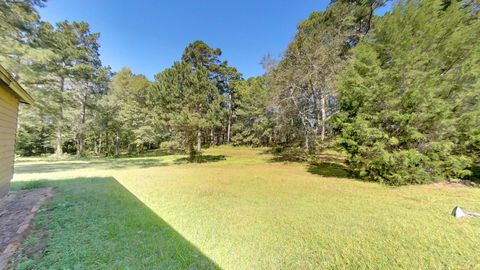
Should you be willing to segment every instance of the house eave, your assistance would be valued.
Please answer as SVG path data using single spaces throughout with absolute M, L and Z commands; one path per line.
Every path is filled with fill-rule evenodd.
M 14 95 L 18 97 L 19 101 L 23 103 L 30 104 L 34 103 L 34 100 L 28 92 L 22 87 L 18 84 L 18 83 L 4 67 L 0 65 L 0 80 L 4 82 L 13 93 Z

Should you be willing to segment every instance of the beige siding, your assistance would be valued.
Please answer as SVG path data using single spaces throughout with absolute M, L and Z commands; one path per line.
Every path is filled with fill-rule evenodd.
M 13 175 L 14 151 L 17 121 L 18 100 L 15 97 L 8 89 L 5 85 L 0 83 L 0 198 L 8 192 L 11 179 Z

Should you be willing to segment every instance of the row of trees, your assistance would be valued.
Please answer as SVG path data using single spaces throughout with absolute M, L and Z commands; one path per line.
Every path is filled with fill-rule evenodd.
M 333 1 L 326 11 L 312 13 L 310 17 L 298 25 L 298 33 L 290 44 L 278 66 L 268 74 L 269 86 L 272 90 L 272 96 L 276 118 L 283 135 L 282 141 L 288 144 L 301 141 L 306 152 L 311 153 L 328 145 L 327 141 L 334 136 L 330 120 L 338 111 L 338 100 L 337 79 L 338 75 L 348 63 L 351 57 L 350 50 L 358 44 L 369 32 L 373 27 L 375 9 L 383 5 L 383 1 L 371 0 L 360 0 L 356 1 Z
M 102 67 L 99 55 L 98 33 L 91 33 L 88 24 L 84 22 L 61 22 L 54 25 L 41 21 L 36 8 L 44 6 L 44 0 L 27 0 L 23 1 L 0 1 L 1 15 L 1 49 L 0 60 L 25 87 L 29 89 L 36 101 L 36 105 L 22 110 L 17 146 L 21 154 L 31 155 L 54 151 L 58 157 L 62 155 L 64 150 L 75 151 L 79 154 L 84 151 L 87 129 L 87 123 L 100 95 L 106 92 L 110 74 L 109 69 Z
M 79 155 L 98 154 L 116 156 L 123 152 L 134 154 L 150 149 L 162 148 L 189 152 L 194 160 L 201 152 L 202 146 L 226 143 L 244 143 L 242 134 L 236 135 L 240 127 L 236 119 L 236 110 L 243 111 L 243 118 L 251 115 L 243 107 L 254 108 L 257 98 L 255 90 L 266 92 L 264 83 L 252 83 L 263 79 L 243 80 L 241 74 L 221 58 L 221 50 L 212 48 L 201 41 L 194 42 L 186 48 L 181 59 L 171 67 L 156 75 L 153 82 L 142 75 L 133 74 L 127 67 L 116 73 L 112 73 L 109 67 L 102 66 L 99 56 L 99 34 L 91 32 L 87 22 L 61 22 L 54 25 L 40 20 L 37 9 L 43 7 L 45 1 L 27 0 L 22 1 L 3 1 L 1 5 L 2 19 L 5 23 L 1 35 L 3 41 L 1 61 L 32 94 L 36 101 L 36 105 L 22 108 L 17 145 L 17 152 L 22 155 L 35 155 L 54 152 L 58 158 L 66 152 Z M 266 95 L 262 94 L 262 106 L 266 107 Z M 250 136 L 250 141 L 260 146 L 260 142 Z M 262 114 L 261 108 L 255 108 L 257 115 Z
M 44 1 L 26 0 L 1 2 L 1 60 L 35 96 L 37 104 L 22 110 L 17 149 L 19 154 L 30 155 L 55 152 L 60 157 L 65 151 L 78 154 L 117 155 L 124 153 L 133 154 L 151 149 L 188 152 L 192 160 L 198 160 L 203 147 L 227 143 L 260 146 L 273 146 L 280 151 L 296 150 L 297 158 L 314 157 L 325 149 L 337 148 L 346 153 L 348 164 L 354 173 L 363 178 L 391 184 L 423 183 L 447 179 L 457 179 L 469 175 L 468 169 L 480 152 L 480 45 L 477 41 L 480 36 L 479 2 L 475 0 L 448 1 L 444 0 L 409 0 L 396 2 L 392 11 L 383 16 L 375 16 L 376 9 L 384 5 L 383 0 L 334 0 L 325 11 L 312 13 L 308 19 L 300 23 L 296 35 L 280 60 L 267 56 L 262 61 L 266 73 L 258 78 L 243 79 L 241 73 L 221 58 L 221 50 L 212 48 L 201 41 L 195 41 L 186 48 L 181 58 L 170 67 L 156 75 L 154 82 L 125 68 L 114 74 L 99 61 L 98 33 L 91 33 L 87 22 L 61 22 L 54 26 L 41 21 L 36 10 Z
M 276 122 L 283 127 L 285 139 L 291 145 L 292 138 L 309 153 L 327 148 L 334 145 L 346 152 L 348 165 L 357 176 L 380 182 L 397 185 L 411 183 L 425 183 L 449 179 L 459 179 L 471 174 L 469 168 L 478 158 L 480 151 L 479 137 L 480 131 L 480 30 L 480 3 L 476 1 L 445 1 L 439 0 L 397 1 L 392 11 L 380 17 L 374 15 L 374 10 L 385 3 L 372 0 L 360 1 L 334 1 L 326 11 L 315 13 L 299 25 L 297 34 L 277 67 L 267 76 L 273 95 Z

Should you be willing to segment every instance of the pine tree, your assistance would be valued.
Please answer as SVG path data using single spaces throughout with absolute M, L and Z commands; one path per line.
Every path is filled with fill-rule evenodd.
M 232 127 L 235 115 L 235 101 L 236 97 L 235 88 L 233 87 L 233 83 L 242 79 L 242 75 L 236 68 L 229 66 L 227 61 L 221 61 L 220 59 L 222 52 L 220 48 L 214 49 L 212 48 L 202 41 L 197 40 L 187 46 L 182 56 L 182 61 L 193 65 L 194 68 L 204 68 L 209 71 L 209 79 L 215 82 L 218 92 L 223 98 L 221 119 L 213 124 L 210 130 L 211 144 L 215 144 L 215 132 L 218 128 L 222 133 L 222 126 L 225 127 L 226 142 L 230 143 L 232 135 Z
M 177 62 L 170 68 L 155 76 L 155 81 L 150 91 L 155 113 L 161 120 L 164 126 L 182 139 L 186 149 L 188 149 L 191 159 L 198 161 L 202 150 L 202 130 L 212 126 L 217 119 L 220 106 L 221 99 L 215 84 L 209 77 L 210 73 L 206 68 L 200 66 L 195 68 L 191 64 L 183 62 Z
M 46 79 L 43 85 L 44 91 L 49 93 L 48 98 L 49 103 L 47 107 L 50 120 L 54 122 L 56 127 L 55 150 L 57 157 L 63 156 L 63 144 L 66 137 L 74 141 L 79 138 L 78 132 L 73 132 L 69 124 L 76 122 L 73 118 L 75 113 L 74 108 L 79 101 L 82 113 L 86 106 L 85 98 L 88 96 L 84 93 L 89 90 L 89 86 L 85 85 L 85 81 L 91 81 L 97 69 L 101 67 L 98 51 L 99 47 L 98 43 L 99 33 L 90 33 L 89 24 L 82 22 L 77 22 L 69 23 L 65 21 L 56 24 L 56 27 L 48 23 L 43 23 L 38 30 L 38 35 L 35 41 L 35 46 L 52 52 L 49 56 L 45 64 L 41 64 L 37 68 L 43 72 L 42 77 Z M 81 140 L 83 146 L 83 127 L 85 123 L 85 113 L 83 113 L 79 129 Z M 69 136 L 65 136 L 67 132 L 64 131 L 68 131 Z M 67 121 L 67 117 L 72 119 Z
M 340 78 L 341 106 L 342 113 L 338 119 L 342 130 L 341 143 L 350 154 L 349 162 L 360 176 L 377 181 L 397 185 L 411 183 L 423 183 L 463 177 L 469 173 L 466 169 L 472 160 L 467 155 L 475 150 L 475 137 L 479 129 L 479 77 L 474 75 L 479 69 L 480 46 L 477 40 L 480 35 L 480 23 L 475 10 L 466 8 L 462 2 L 454 2 L 447 8 L 443 8 L 443 1 L 434 0 L 430 1 L 405 1 L 396 5 L 392 13 L 387 15 L 378 22 L 374 35 L 371 39 L 365 40 L 354 50 L 355 58 Z
M 272 113 L 268 109 L 270 95 L 267 87 L 266 86 L 265 77 L 258 77 L 236 82 L 234 87 L 236 90 L 235 114 L 236 120 L 233 128 L 235 135 L 233 139 L 234 144 L 239 145 L 251 145 L 258 146 L 271 144 L 273 140 L 273 124 Z
M 31 62 L 32 58 L 36 58 L 40 57 L 36 51 L 31 47 L 31 40 L 35 37 L 38 26 L 40 22 L 40 17 L 38 13 L 37 8 L 44 6 L 44 0 L 26 0 L 22 1 L 0 1 L 0 61 L 4 67 L 11 72 L 15 76 L 17 80 L 21 77 L 21 73 L 26 72 L 27 62 Z

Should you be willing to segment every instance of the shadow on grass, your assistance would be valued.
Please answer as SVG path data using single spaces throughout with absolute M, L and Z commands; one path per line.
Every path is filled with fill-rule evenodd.
M 303 157 L 291 155 L 274 155 L 270 160 L 270 162 L 302 162 L 306 160 Z
M 15 174 L 42 173 L 61 172 L 71 170 L 75 170 L 91 168 L 100 169 L 112 169 L 137 168 L 146 168 L 172 165 L 172 162 L 164 162 L 157 158 L 112 158 L 110 159 L 86 159 L 49 161 L 49 160 L 39 163 L 26 164 L 16 161 Z M 203 155 L 200 162 L 196 162 L 201 163 L 216 162 L 226 160 L 226 155 Z M 177 165 L 190 163 L 189 157 L 181 157 L 183 158 L 178 158 L 173 161 L 173 165 Z
M 311 161 L 307 168 L 307 171 L 314 174 L 326 177 L 348 178 L 355 179 L 354 175 L 349 169 L 345 162 L 344 158 L 337 155 L 325 154 L 320 154 L 315 156 L 317 161 Z M 296 147 L 291 148 L 287 148 L 281 149 L 281 151 L 273 149 L 268 149 L 260 154 L 270 154 L 273 156 L 270 160 L 270 162 L 303 162 L 307 160 L 307 158 L 303 149 Z
M 19 258 L 19 262 L 22 267 L 30 269 L 44 268 L 65 269 L 82 268 L 103 269 L 107 268 L 120 269 L 221 269 L 216 264 L 160 217 L 138 199 L 112 177 L 95 177 L 93 178 L 79 178 L 57 181 L 42 180 L 27 182 L 12 182 L 12 189 L 18 189 L 40 187 L 54 187 L 56 195 L 37 215 L 34 224 L 34 232 L 39 230 L 48 231 L 47 250 L 41 250 L 33 254 L 25 254 Z M 34 244 L 35 234 L 22 245 L 22 250 L 28 250 L 28 245 Z
M 348 178 L 354 178 L 353 175 L 349 169 L 344 165 L 334 163 L 330 163 L 326 162 L 324 163 L 312 164 L 308 166 L 308 172 L 318 175 L 326 177 Z
M 160 166 L 167 166 L 169 164 L 158 159 L 152 158 L 149 159 L 145 158 L 140 158 L 136 159 L 134 158 L 124 159 L 118 158 L 120 159 L 94 159 L 58 161 L 49 161 L 38 164 L 23 164 L 19 162 L 16 162 L 15 170 L 15 174 L 38 173 L 42 173 L 59 172 L 67 170 L 73 170 L 90 168 L 111 169 L 120 169 L 130 167 L 135 167 L 146 168 Z
M 225 155 L 202 155 L 200 158 L 200 160 L 192 163 L 189 157 L 186 157 L 178 158 L 174 160 L 174 164 L 178 164 L 197 163 L 202 163 L 215 162 L 227 160 Z
M 291 148 L 279 149 L 275 149 L 271 148 L 261 152 L 260 155 L 270 155 L 272 156 L 269 161 L 272 162 L 301 162 L 306 160 L 306 156 L 304 151 L 300 148 L 293 147 Z

